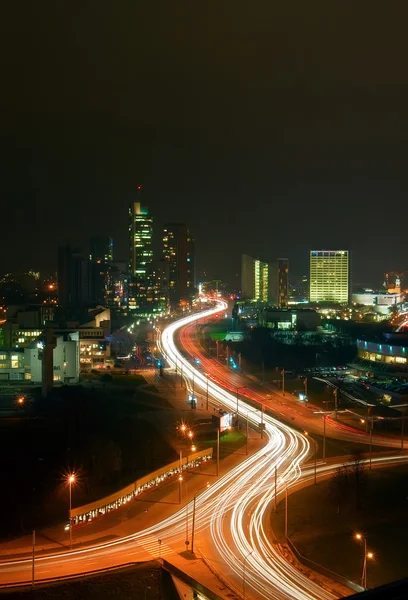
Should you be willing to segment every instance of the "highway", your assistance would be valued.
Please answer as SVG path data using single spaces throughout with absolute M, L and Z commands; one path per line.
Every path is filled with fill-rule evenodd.
M 208 373 L 210 380 L 228 390 L 236 397 L 238 392 L 240 405 L 243 400 L 250 399 L 252 406 L 263 406 L 278 419 L 294 425 L 299 429 L 323 436 L 324 425 L 322 416 L 315 413 L 289 393 L 283 396 L 281 392 L 271 388 L 267 383 L 262 385 L 257 380 L 248 378 L 228 367 L 220 361 L 211 358 L 205 353 L 196 335 L 196 323 L 191 323 L 181 328 L 179 336 L 180 344 L 189 355 L 199 360 L 199 370 L 204 374 Z M 325 416 L 326 424 L 326 438 L 330 437 L 350 443 L 362 443 L 369 444 L 369 434 L 363 431 L 340 422 L 336 421 L 333 415 Z M 401 449 L 401 438 L 379 435 L 373 432 L 372 439 L 372 445 Z
M 273 477 L 277 468 L 277 493 L 282 494 L 286 487 L 309 482 L 310 470 L 300 471 L 310 452 L 310 439 L 270 415 L 264 414 L 266 441 L 262 449 L 246 459 L 217 480 L 196 499 L 196 549 L 200 549 L 216 563 L 224 576 L 236 590 L 242 590 L 244 561 L 246 584 L 245 594 L 247 598 L 310 599 L 330 599 L 334 596 L 287 563 L 268 538 L 267 526 L 267 512 L 274 496 Z M 169 558 L 184 549 L 187 508 L 183 507 L 165 519 L 155 518 L 155 522 L 135 533 L 112 541 L 102 541 L 87 548 L 40 557 L 36 561 L 36 579 L 45 579 L 86 572 L 159 556 Z M 225 303 L 218 302 L 218 307 L 199 313 L 190 315 L 166 327 L 161 334 L 161 349 L 171 367 L 183 367 L 183 375 L 191 381 L 194 375 L 194 386 L 204 394 L 208 385 L 211 401 L 234 412 L 237 406 L 236 395 L 208 377 L 180 353 L 176 346 L 175 337 L 181 328 L 225 308 Z M 0 562 L 0 584 L 31 581 L 31 559 Z M 261 410 L 253 407 L 241 398 L 238 410 L 257 428 L 262 418 Z M 319 464 L 318 473 L 325 477 L 338 466 Z M 381 458 L 382 464 L 406 458 Z M 151 512 L 160 516 L 160 507 L 156 506 Z M 163 540 L 159 550 L 158 539 Z

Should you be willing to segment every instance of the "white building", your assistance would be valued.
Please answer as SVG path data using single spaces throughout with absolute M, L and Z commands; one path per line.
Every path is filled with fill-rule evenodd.
M 69 333 L 55 334 L 55 346 L 53 350 L 53 379 L 55 383 L 78 383 L 79 379 L 79 335 L 77 331 Z M 43 343 L 40 337 L 24 349 L 24 379 L 36 384 L 42 383 L 43 375 Z

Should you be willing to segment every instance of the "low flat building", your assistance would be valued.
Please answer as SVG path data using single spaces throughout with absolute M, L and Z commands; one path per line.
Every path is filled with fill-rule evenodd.
M 315 310 L 309 309 L 283 309 L 265 308 L 259 312 L 259 324 L 264 327 L 271 329 L 284 330 L 291 330 L 314 331 L 320 324 L 320 316 Z

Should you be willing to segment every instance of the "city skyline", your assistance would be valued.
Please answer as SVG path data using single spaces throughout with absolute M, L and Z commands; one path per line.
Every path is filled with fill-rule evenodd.
M 8 57 L 3 73 L 2 114 L 8 115 L 2 124 L 2 220 L 18 224 L 18 238 L 30 248 L 29 257 L 17 243 L 13 228 L 6 228 L 0 240 L 0 271 L 11 270 L 28 261 L 42 270 L 55 270 L 54 248 L 62 242 L 84 247 L 90 222 L 95 235 L 111 235 L 119 258 L 126 255 L 126 208 L 135 198 L 138 184 L 144 185 L 144 201 L 160 224 L 171 221 L 188 222 L 197 240 L 197 271 L 229 281 L 238 273 L 241 252 L 263 257 L 288 256 L 293 274 L 307 272 L 309 249 L 347 247 L 353 254 L 353 278 L 373 282 L 383 271 L 405 269 L 408 244 L 404 233 L 407 211 L 408 178 L 403 157 L 408 138 L 405 114 L 408 92 L 405 75 L 403 15 L 390 11 L 388 20 L 378 11 L 370 11 L 370 28 L 364 6 L 309 6 L 299 2 L 293 19 L 293 7 L 261 1 L 260 11 L 247 11 L 246 3 L 235 3 L 232 14 L 207 6 L 199 20 L 194 5 L 180 11 L 171 5 L 162 7 L 159 19 L 153 7 L 125 3 L 120 19 L 113 7 L 100 5 L 96 19 L 93 11 L 83 6 L 81 28 L 74 13 L 57 6 L 54 11 L 37 11 L 26 20 L 11 4 L 6 8 L 3 57 Z M 135 37 L 134 22 L 140 23 Z

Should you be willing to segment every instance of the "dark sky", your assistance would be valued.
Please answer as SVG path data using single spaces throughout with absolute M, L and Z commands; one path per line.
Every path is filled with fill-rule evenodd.
M 408 269 L 408 243 L 406 233 L 408 210 L 408 37 L 406 33 L 408 10 L 407 0 L 384 2 L 347 0 L 340 2 L 230 0 L 194 0 L 51 1 L 8 3 L 0 18 L 1 195 L 0 271 L 33 267 L 44 269 L 56 268 L 56 245 L 70 241 L 85 248 L 90 234 L 111 234 L 120 257 L 127 253 L 127 207 L 139 182 L 143 184 L 145 199 L 159 226 L 166 220 L 187 221 L 196 239 L 198 267 L 207 269 L 209 276 L 234 280 L 242 251 L 267 260 L 288 255 L 294 273 L 306 271 L 309 248 L 351 248 L 355 281 L 381 282 L 385 269 Z

